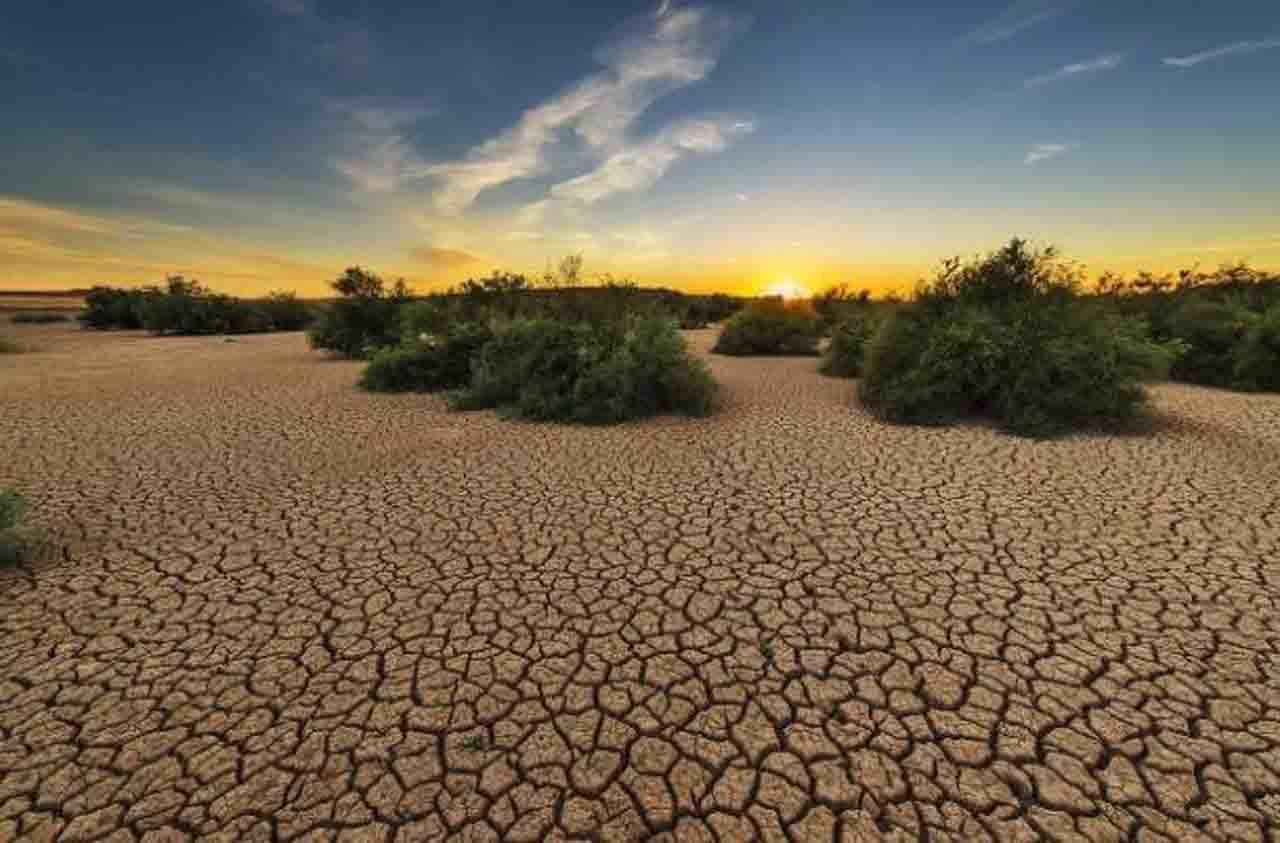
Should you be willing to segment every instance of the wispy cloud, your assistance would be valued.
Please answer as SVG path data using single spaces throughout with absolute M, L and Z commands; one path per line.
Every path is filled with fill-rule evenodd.
M 1043 85 L 1084 75 L 1090 75 L 1114 69 L 1120 66 L 1126 58 L 1125 54 L 1117 52 L 1108 54 L 1086 61 L 1069 64 L 1051 72 L 1029 78 L 1024 83 L 1025 88 L 1035 88 Z
M 1079 147 L 1077 144 L 1051 143 L 1034 144 L 1028 151 L 1024 159 L 1024 164 L 1030 166 L 1065 155 Z
M 617 193 L 643 189 L 652 185 L 679 160 L 689 154 L 722 151 L 737 137 L 754 131 L 754 124 L 749 121 L 726 119 L 689 119 L 670 126 L 653 137 L 626 147 L 611 155 L 593 171 L 556 185 L 550 190 L 554 198 L 574 200 L 590 204 Z
M 330 101 L 326 111 L 340 119 L 336 134 L 343 151 L 330 159 L 330 165 L 360 190 L 370 193 L 394 192 L 400 188 L 406 171 L 425 165 L 408 137 L 408 131 L 419 121 L 436 113 L 434 109 L 418 102 L 369 98 Z
M 1023 32 L 1060 15 L 1074 3 L 1051 0 L 1024 0 L 1013 4 L 1001 14 L 985 22 L 969 32 L 961 39 L 963 43 L 979 45 L 988 45 L 1008 40 Z
M 704 79 L 713 70 L 728 39 L 742 26 L 742 18 L 708 8 L 663 2 L 652 15 L 629 23 L 622 34 L 595 52 L 595 57 L 606 69 L 576 82 L 560 94 L 526 111 L 512 128 L 476 147 L 463 160 L 437 163 L 412 170 L 408 175 L 439 180 L 434 199 L 438 209 L 455 214 L 473 202 L 482 191 L 516 180 L 546 173 L 545 150 L 570 129 L 592 155 L 612 156 L 625 147 L 629 126 L 659 98 Z
M 1231 56 L 1245 55 L 1265 50 L 1280 48 L 1280 38 L 1273 39 L 1240 41 L 1212 49 L 1179 57 L 1168 57 L 1163 60 L 1163 65 L 1182 68 L 1192 67 L 1206 61 Z

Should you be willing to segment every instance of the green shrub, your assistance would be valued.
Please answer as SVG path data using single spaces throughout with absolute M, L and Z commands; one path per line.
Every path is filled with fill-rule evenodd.
M 379 392 L 430 392 L 463 388 L 469 383 L 472 362 L 481 349 L 492 337 L 492 332 L 485 326 L 471 324 L 460 326 L 443 336 L 408 342 L 402 346 L 383 349 L 375 353 L 361 377 L 360 385 L 367 390 Z
M 758 303 L 734 315 L 724 326 L 712 351 L 716 353 L 728 355 L 817 355 L 817 345 L 822 333 L 822 323 L 812 312 L 796 307 L 790 307 L 780 304 L 762 304 Z
M 23 548 L 12 532 L 22 517 L 29 509 L 29 505 L 25 498 L 12 488 L 0 489 L 0 563 L 11 564 L 20 561 Z
M 143 290 L 114 288 L 106 286 L 95 286 L 85 295 L 85 309 L 78 317 L 86 328 L 103 330 L 112 329 L 139 329 L 143 327 L 142 318 L 142 302 L 147 293 Z M 151 288 L 151 292 L 158 293 L 158 288 Z
M 37 312 L 27 311 L 14 314 L 11 318 L 12 322 L 18 324 L 49 324 L 66 322 L 71 320 L 71 316 L 63 313 L 47 312 Z
M 254 304 L 265 317 L 272 330 L 279 331 L 301 331 L 314 321 L 315 314 L 311 307 L 291 292 L 274 292 Z
M 298 330 L 310 322 L 313 316 L 310 308 L 290 293 L 273 293 L 263 300 L 251 301 L 213 292 L 198 281 L 171 275 L 161 287 L 153 285 L 135 289 L 121 289 L 103 286 L 93 287 L 86 296 L 86 309 L 79 317 L 85 327 L 95 329 L 145 329 L 158 334 L 198 335 L 255 333 L 276 330 Z
M 687 353 L 673 320 L 656 317 L 639 317 L 625 326 L 567 322 L 547 319 L 518 320 L 501 328 L 476 356 L 469 387 L 453 395 L 454 406 L 460 409 L 496 408 L 510 416 L 522 419 L 603 424 L 668 412 L 700 415 L 711 411 L 716 387 L 702 363 Z
M 0 354 L 10 354 L 21 353 L 26 350 L 23 346 L 12 340 L 0 335 Z
M 1050 250 L 1035 250 L 1015 239 L 1002 250 L 969 264 L 949 260 L 935 279 L 918 290 L 915 299 L 890 316 L 871 339 L 859 395 L 872 410 L 887 420 L 910 423 L 944 423 L 972 415 L 990 416 L 1012 433 L 1037 436 L 1051 435 L 1094 424 L 1120 423 L 1132 418 L 1146 398 L 1144 381 L 1163 375 L 1182 350 L 1179 342 L 1161 343 L 1151 340 L 1145 322 L 1101 312 L 1078 297 L 1078 276 Z
M 1280 304 L 1274 304 L 1254 321 L 1241 342 L 1234 350 L 1233 371 L 1235 384 L 1240 388 L 1257 391 L 1280 392 Z
M 409 299 L 409 291 L 402 280 L 389 287 L 381 277 L 357 267 L 350 267 L 331 285 L 340 297 L 328 305 L 307 333 L 312 347 L 332 351 L 347 358 L 363 358 L 377 349 L 396 345 L 400 337 L 400 309 Z
M 1226 302 L 1192 300 L 1174 311 L 1170 320 L 1169 329 L 1171 335 L 1183 341 L 1187 345 L 1186 353 L 1174 364 L 1171 373 L 1175 379 L 1209 386 L 1228 387 L 1233 385 L 1236 351 L 1258 317 L 1245 308 Z
M 857 377 L 862 374 L 867 345 L 875 332 L 875 322 L 865 316 L 855 315 L 842 322 L 833 329 L 831 339 L 820 368 L 822 373 L 830 376 L 848 378 Z
M 433 294 L 424 298 L 408 302 L 400 308 L 400 324 L 403 344 L 409 345 L 447 334 L 453 326 L 479 323 L 487 320 L 489 314 L 479 308 L 467 318 L 468 310 L 457 298 L 449 294 Z

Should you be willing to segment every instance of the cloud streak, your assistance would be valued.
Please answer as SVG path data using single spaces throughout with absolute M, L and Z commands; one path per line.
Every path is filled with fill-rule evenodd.
M 553 186 L 550 192 L 553 197 L 591 204 L 618 193 L 640 190 L 652 186 L 680 159 L 690 154 L 722 151 L 738 137 L 754 131 L 753 122 L 729 118 L 715 119 L 702 118 L 685 120 L 668 127 L 656 136 L 626 147 L 611 155 L 593 171 Z
M 513 127 L 476 147 L 462 160 L 436 163 L 407 171 L 409 177 L 437 179 L 434 203 L 441 212 L 458 213 L 469 205 L 484 191 L 514 181 L 547 173 L 546 148 L 559 141 L 564 132 L 571 131 L 592 156 L 609 158 L 626 152 L 628 130 L 637 118 L 663 96 L 703 80 L 715 66 L 726 43 L 742 27 L 743 19 L 704 7 L 684 7 L 666 1 L 650 16 L 630 23 L 619 36 L 595 52 L 595 58 L 606 68 L 573 84 L 558 95 L 526 111 Z
M 1244 55 L 1266 50 L 1280 48 L 1280 37 L 1271 39 L 1239 41 L 1212 49 L 1179 57 L 1166 57 L 1162 63 L 1166 66 L 1184 68 L 1193 67 L 1204 62 L 1224 57 Z
M 1125 53 L 1109 53 L 1087 61 L 1069 64 L 1051 72 L 1029 78 L 1024 83 L 1024 87 L 1029 89 L 1080 76 L 1091 75 L 1111 70 L 1120 66 L 1125 58 Z
M 1024 165 L 1031 166 L 1063 156 L 1078 148 L 1078 144 L 1050 143 L 1034 144 L 1028 151 L 1024 159 Z
M 985 22 L 968 33 L 961 39 L 963 43 L 978 45 L 989 45 L 1009 40 L 1021 33 L 1060 15 L 1072 4 L 1047 0 L 1026 0 L 1013 4 L 1001 14 Z

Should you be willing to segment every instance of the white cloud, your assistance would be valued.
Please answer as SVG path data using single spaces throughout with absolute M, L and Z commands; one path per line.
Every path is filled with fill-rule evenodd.
M 714 67 L 726 42 L 741 26 L 739 18 L 704 7 L 685 7 L 664 1 L 651 16 L 629 23 L 623 34 L 595 52 L 596 58 L 606 69 L 577 82 L 558 95 L 526 111 L 512 128 L 474 148 L 464 159 L 410 168 L 406 175 L 439 179 L 434 202 L 441 211 L 459 213 L 485 190 L 516 180 L 546 173 L 545 148 L 559 140 L 564 130 L 571 130 L 594 155 L 612 156 L 625 146 L 628 127 L 660 97 L 704 79 Z
M 1013 4 L 1001 14 L 985 22 L 965 35 L 962 41 L 970 44 L 987 45 L 1009 40 L 1025 30 L 1030 29 L 1063 13 L 1070 4 L 1048 0 L 1024 0 Z
M 1170 57 L 1163 59 L 1163 65 L 1182 68 L 1192 67 L 1206 61 L 1228 56 L 1243 55 L 1270 49 L 1280 48 L 1280 37 L 1274 39 L 1242 41 L 1229 44 L 1213 49 L 1179 57 Z
M 574 200 L 591 204 L 616 193 L 644 189 L 655 183 L 676 161 L 689 154 L 724 150 L 736 137 L 753 131 L 754 125 L 746 121 L 699 118 L 685 120 L 668 127 L 653 137 L 622 148 L 604 160 L 595 170 L 552 187 L 551 194 L 554 198 Z
M 1024 164 L 1029 166 L 1063 156 L 1078 148 L 1078 144 L 1048 143 L 1033 145 L 1028 151 L 1024 159 Z
M 406 171 L 423 163 L 407 136 L 408 130 L 417 122 L 436 113 L 434 109 L 418 102 L 371 98 L 346 99 L 327 102 L 326 110 L 340 119 L 335 134 L 344 150 L 330 160 L 330 165 L 362 191 L 372 193 L 394 192 L 401 187 Z
M 1054 71 L 1027 79 L 1024 84 L 1028 89 L 1082 75 L 1092 74 L 1114 69 L 1120 66 L 1125 58 L 1125 53 L 1110 53 L 1091 60 L 1069 64 Z

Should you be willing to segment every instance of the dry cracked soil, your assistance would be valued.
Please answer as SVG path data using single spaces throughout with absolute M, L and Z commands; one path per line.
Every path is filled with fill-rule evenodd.
M 818 376 L 814 359 L 710 359 L 727 399 L 720 415 L 591 429 L 507 422 L 490 413 L 452 414 L 436 396 L 371 396 L 354 387 L 359 367 L 309 353 L 301 335 L 179 339 L 88 334 L 60 327 L 17 330 L 38 352 L 0 357 L 0 482 L 25 488 L 36 505 L 29 529 L 47 542 L 32 563 L 0 572 L 0 840 L 778 840 L 1274 840 L 1280 837 L 1280 399 L 1163 385 L 1155 390 L 1156 421 L 1146 433 L 1025 441 L 979 426 L 933 429 L 885 426 L 855 405 L 852 384 Z M 698 331 L 690 341 L 704 353 L 712 335 Z

